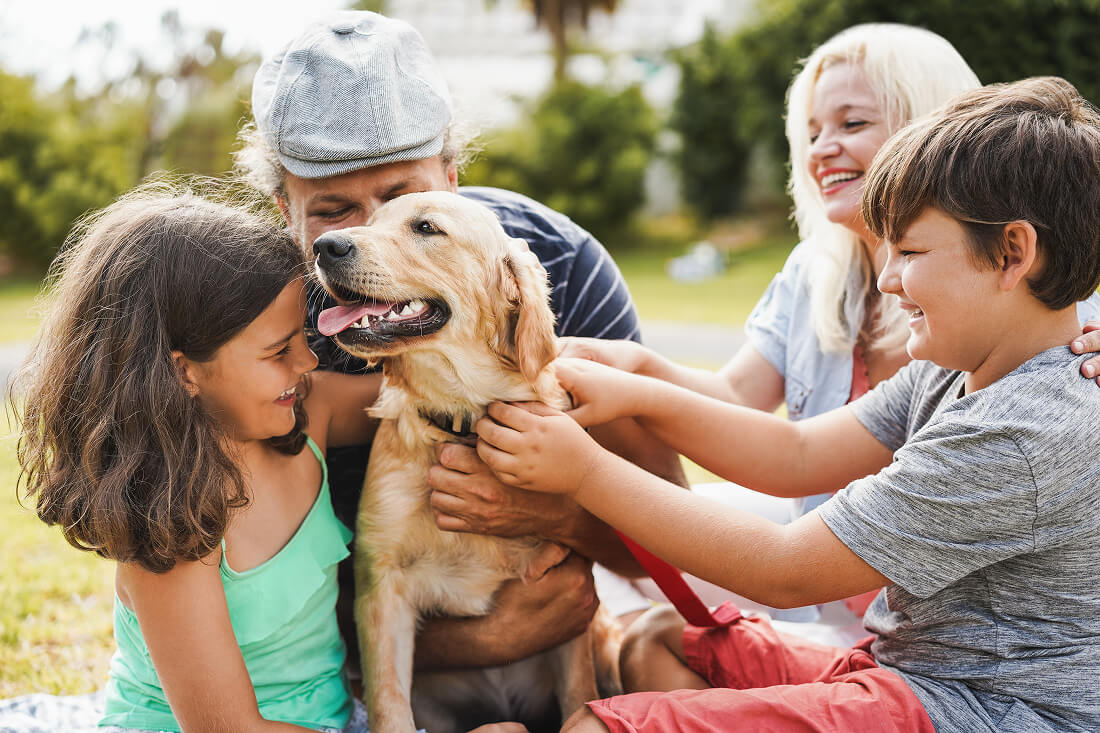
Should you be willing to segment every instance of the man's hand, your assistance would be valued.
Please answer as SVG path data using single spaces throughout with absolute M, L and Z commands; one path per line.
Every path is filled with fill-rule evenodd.
M 446 531 L 469 532 L 507 537 L 532 535 L 560 542 L 566 539 L 565 531 L 573 525 L 582 509 L 566 497 L 523 490 L 501 483 L 471 446 L 450 443 L 436 445 L 438 463 L 429 469 L 427 481 L 433 490 L 430 501 L 438 528 Z
M 1082 328 L 1083 333 L 1081 337 L 1075 338 L 1071 344 L 1071 350 L 1077 354 L 1095 353 L 1100 351 L 1100 321 L 1090 319 Z M 1095 378 L 1100 386 L 1100 356 L 1095 356 L 1083 363 L 1081 367 L 1081 374 L 1088 378 Z
M 472 618 L 428 618 L 420 632 L 416 646 L 416 668 L 422 670 L 501 665 L 523 659 L 575 638 L 586 630 L 598 605 L 592 578 L 590 561 L 572 552 L 562 563 L 551 568 L 534 581 L 512 580 L 503 584 L 495 596 L 493 609 L 488 616 Z
M 472 447 L 456 444 L 437 445 L 438 464 L 429 469 L 428 484 L 433 490 L 430 500 L 438 527 L 443 530 L 509 536 L 533 535 L 564 545 L 620 573 L 636 576 L 641 569 L 610 528 L 566 496 L 526 491 L 500 482 Z M 631 433 L 613 431 L 616 437 L 630 440 L 632 449 L 641 450 L 645 467 L 673 480 L 682 476 L 676 454 L 671 454 L 673 461 L 659 449 L 653 449 L 640 428 Z M 620 452 L 623 446 L 615 443 Z M 604 432 L 609 426 L 598 428 Z

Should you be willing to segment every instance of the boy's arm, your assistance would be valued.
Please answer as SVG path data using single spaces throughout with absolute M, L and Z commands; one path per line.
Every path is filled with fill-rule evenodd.
M 779 608 L 790 608 L 838 600 L 889 585 L 893 582 L 859 557 L 838 539 L 814 511 L 785 526 L 689 492 L 681 491 L 608 454 L 599 465 L 599 479 L 586 481 L 575 497 L 582 505 L 676 567 L 757 602 Z M 654 522 L 652 513 L 633 510 L 638 506 L 659 507 L 660 522 Z
M 778 496 L 806 496 L 835 490 L 856 479 L 874 473 L 890 463 L 893 451 L 881 443 L 845 407 L 805 421 L 791 422 L 767 413 L 725 403 L 666 382 L 625 373 L 583 360 L 558 360 L 557 375 L 578 406 L 570 413 L 583 427 L 630 414 L 664 442 L 693 461 L 724 478 L 756 490 Z
M 728 507 L 664 481 L 599 447 L 570 417 L 537 404 L 525 409 L 497 403 L 489 408 L 492 418 L 479 421 L 479 453 L 504 481 L 531 489 L 568 494 L 589 511 L 681 569 L 761 603 L 783 608 L 840 599 L 891 583 L 839 541 L 815 512 L 789 525 L 778 525 L 751 513 Z M 717 553 L 703 548 L 722 548 Z

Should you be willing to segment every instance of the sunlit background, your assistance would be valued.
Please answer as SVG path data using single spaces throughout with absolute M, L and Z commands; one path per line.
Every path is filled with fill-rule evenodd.
M 829 36 L 856 22 L 895 21 L 927 27 L 951 40 L 985 83 L 1041 74 L 1064 75 L 1094 102 L 1100 99 L 1100 1 L 1088 0 L 922 0 L 908 4 L 885 0 L 367 0 L 356 5 L 409 20 L 433 48 L 456 99 L 458 114 L 480 126 L 482 153 L 462 175 L 463 182 L 499 186 L 527 194 L 574 218 L 605 242 L 625 275 L 643 321 L 644 336 L 679 361 L 714 367 L 735 351 L 744 319 L 795 243 L 784 186 L 787 152 L 783 132 L 783 96 L 799 61 Z M 35 299 L 49 263 L 75 220 L 159 171 L 226 176 L 240 125 L 249 118 L 249 89 L 256 65 L 317 15 L 353 5 L 339 0 L 188 0 L 134 0 L 123 2 L 0 0 L 0 377 L 18 362 L 39 327 Z M 110 650 L 111 564 L 74 550 L 15 500 L 16 469 L 11 437 L 0 445 L 0 628 L 0 698 L 32 692 L 82 693 L 102 686 Z

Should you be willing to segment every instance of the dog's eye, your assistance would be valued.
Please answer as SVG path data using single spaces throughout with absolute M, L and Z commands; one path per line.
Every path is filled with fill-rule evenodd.
M 426 219 L 422 219 L 414 222 L 414 228 L 418 233 L 425 234 L 438 234 L 443 233 L 432 222 Z

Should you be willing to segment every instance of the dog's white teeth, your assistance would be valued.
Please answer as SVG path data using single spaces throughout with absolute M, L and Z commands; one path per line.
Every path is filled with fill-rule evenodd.
M 400 317 L 398 314 L 392 311 L 390 311 L 385 314 L 384 318 L 387 320 L 392 321 L 398 320 Z
M 408 316 L 414 313 L 408 302 L 402 309 L 400 313 L 401 316 Z
M 407 308 L 410 309 L 410 313 L 414 313 L 419 312 L 425 309 L 426 305 L 423 301 L 419 300 L 414 300 L 409 302 Z

